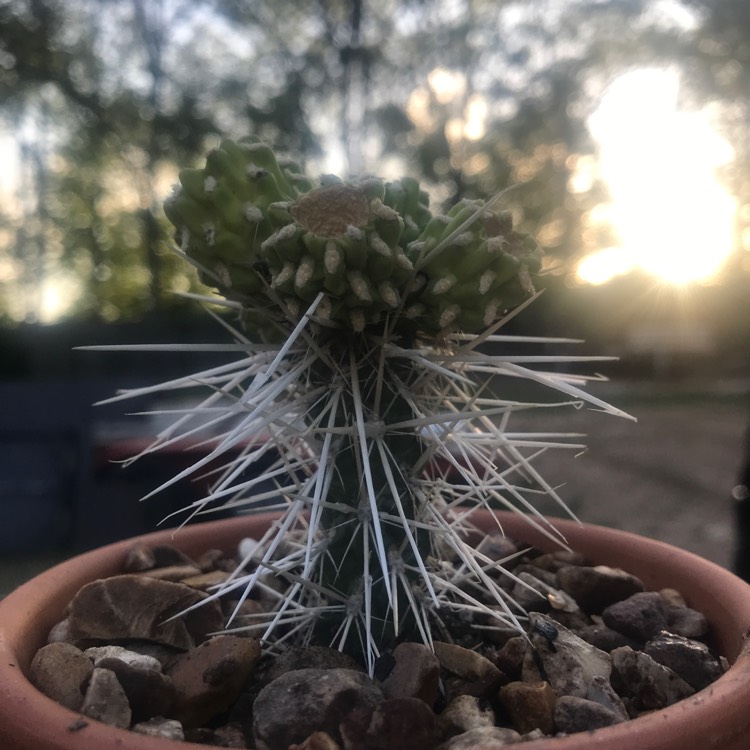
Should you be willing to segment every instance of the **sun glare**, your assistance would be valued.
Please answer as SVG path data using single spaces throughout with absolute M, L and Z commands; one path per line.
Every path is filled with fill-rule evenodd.
M 71 311 L 81 293 L 81 282 L 71 274 L 59 274 L 45 280 L 41 286 L 41 297 L 39 302 L 37 314 L 40 323 L 47 324 L 56 322 Z
M 718 273 L 733 247 L 733 220 L 735 202 L 718 180 L 715 170 L 733 159 L 732 148 L 711 127 L 705 113 L 678 110 L 679 73 L 672 70 L 643 69 L 623 75 L 610 86 L 589 122 L 589 128 L 599 147 L 599 170 L 609 189 L 612 201 L 607 212 L 608 219 L 620 240 L 619 247 L 601 249 L 584 258 L 577 268 L 578 278 L 585 283 L 600 284 L 636 268 L 644 270 L 667 282 L 677 285 L 709 281 Z

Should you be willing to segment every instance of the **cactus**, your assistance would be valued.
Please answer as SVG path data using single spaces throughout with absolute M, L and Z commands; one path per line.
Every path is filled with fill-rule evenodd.
M 348 184 L 330 175 L 316 188 L 300 174 L 298 166 L 282 167 L 269 147 L 256 141 L 225 142 L 209 153 L 204 169 L 182 170 L 179 187 L 165 204 L 165 212 L 176 228 L 175 239 L 200 270 L 203 279 L 231 299 L 295 313 L 322 294 L 316 313 L 318 318 L 361 334 L 365 327 L 382 325 L 386 318 L 403 313 L 414 321 L 412 328 L 436 334 L 453 331 L 478 332 L 496 321 L 503 313 L 533 295 L 531 275 L 540 269 L 539 251 L 532 239 L 513 230 L 510 215 L 495 216 L 479 202 L 462 201 L 445 216 L 431 216 L 428 196 L 412 178 L 386 183 L 376 177 Z
M 512 229 L 512 216 L 507 212 L 498 216 L 487 210 L 482 201 L 460 201 L 445 215 L 434 216 L 427 224 L 417 240 L 409 245 L 409 256 L 425 277 L 424 289 L 417 299 L 418 310 L 416 314 L 424 329 L 436 332 L 458 330 L 465 332 L 477 332 L 491 325 L 507 310 L 514 308 L 533 295 L 532 274 L 539 271 L 542 256 L 533 238 Z
M 202 278 L 206 283 L 216 285 L 228 296 L 241 298 L 258 294 L 264 286 L 266 270 L 260 250 L 262 243 L 280 226 L 288 221 L 287 204 L 312 187 L 298 171 L 298 166 L 292 162 L 281 167 L 270 147 L 249 137 L 238 142 L 225 140 L 209 153 L 204 169 L 184 169 L 179 173 L 180 185 L 165 203 L 165 213 L 176 228 L 175 239 L 184 252 L 199 266 Z
M 386 315 L 403 305 L 403 296 L 413 274 L 413 267 L 399 244 L 403 228 L 402 218 L 382 202 L 385 187 L 381 180 L 368 180 L 354 185 L 331 182 L 303 195 L 289 207 L 289 221 L 263 242 L 261 252 L 268 265 L 271 290 L 278 293 L 283 301 L 295 308 L 302 303 L 309 303 L 319 295 L 323 295 L 316 314 L 334 324 L 342 324 L 360 333 L 367 324 L 380 324 Z
M 578 388 L 582 378 L 532 369 L 528 363 L 574 361 L 576 357 L 519 357 L 506 354 L 509 338 L 495 334 L 506 311 L 530 299 L 541 258 L 534 240 L 514 230 L 509 214 L 496 214 L 482 201 L 462 201 L 445 214 L 430 214 L 427 195 L 412 178 L 388 183 L 374 177 L 348 183 L 328 176 L 315 188 L 296 168 L 284 167 L 262 143 L 226 141 L 209 155 L 204 169 L 180 172 L 180 186 L 164 207 L 182 252 L 225 297 L 246 330 L 232 329 L 236 342 L 223 348 L 241 356 L 235 362 L 154 387 L 153 392 L 205 383 L 209 393 L 161 434 L 151 450 L 205 430 L 222 435 L 215 449 L 169 483 L 198 472 L 241 444 L 241 455 L 227 462 L 208 496 L 186 510 L 193 514 L 210 512 L 213 507 L 258 507 L 274 496 L 285 511 L 280 522 L 247 555 L 260 563 L 245 574 L 243 564 L 215 596 L 240 591 L 239 604 L 270 574 L 286 583 L 273 611 L 261 622 L 234 621 L 235 626 L 258 632 L 271 649 L 313 639 L 359 655 L 372 672 L 377 656 L 402 638 L 431 642 L 433 629 L 454 610 L 475 613 L 486 626 L 518 626 L 524 614 L 507 596 L 491 562 L 466 542 L 471 507 L 504 506 L 527 512 L 535 492 L 561 499 L 532 466 L 533 456 L 551 447 L 582 448 L 564 435 L 516 436 L 507 429 L 515 411 L 549 404 L 523 404 L 493 395 L 488 380 L 495 376 L 527 378 L 562 393 L 561 406 L 588 402 L 610 413 L 622 413 Z M 264 477 L 247 479 L 254 462 L 274 449 L 279 455 Z M 500 349 L 490 357 L 479 349 L 485 340 Z M 457 565 L 447 567 L 440 554 L 447 549 Z M 264 479 L 277 483 L 272 493 L 262 489 Z M 478 589 L 491 598 L 491 607 L 479 600 Z

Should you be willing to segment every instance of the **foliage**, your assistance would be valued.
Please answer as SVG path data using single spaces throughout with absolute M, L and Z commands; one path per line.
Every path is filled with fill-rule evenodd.
M 748 114 L 742 2 L 689 0 L 671 11 L 690 18 L 690 24 L 669 21 L 670 14 L 644 1 L 578 0 L 569 3 L 418 0 L 375 2 L 344 0 L 316 3 L 159 0 L 1 0 L 0 5 L 0 113 L 7 132 L 14 132 L 20 160 L 16 194 L 0 206 L 0 275 L 10 290 L 0 312 L 8 320 L 44 318 L 38 282 L 66 272 L 79 313 L 110 319 L 135 316 L 170 303 L 173 292 L 197 288 L 162 247 L 168 235 L 159 204 L 176 176 L 176 164 L 188 164 L 223 136 L 249 132 L 300 156 L 314 174 L 325 169 L 323 156 L 340 164 L 342 173 L 365 174 L 379 164 L 389 179 L 407 170 L 421 180 L 435 202 L 449 206 L 461 198 L 487 198 L 511 182 L 525 185 L 507 202 L 519 227 L 535 228 L 547 253 L 546 270 L 563 275 L 593 240 L 587 221 L 590 210 L 607 197 L 602 183 L 595 181 L 584 190 L 570 190 L 576 167 L 596 150 L 584 125 L 595 97 L 620 70 L 649 63 L 682 65 L 698 102 L 713 101 L 739 156 L 730 179 L 741 204 L 747 203 L 747 159 L 744 139 Z M 747 220 L 742 218 L 737 233 L 740 239 Z

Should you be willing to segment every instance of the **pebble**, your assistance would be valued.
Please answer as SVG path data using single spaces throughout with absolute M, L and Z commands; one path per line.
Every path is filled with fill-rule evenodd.
M 544 681 L 531 682 L 517 681 L 503 686 L 499 692 L 499 700 L 510 718 L 515 729 L 521 733 L 527 733 L 539 728 L 545 734 L 551 734 L 555 731 L 554 716 L 554 711 L 557 695 L 548 682 Z
M 623 722 L 625 718 L 597 702 L 576 696 L 561 696 L 556 703 L 554 714 L 554 721 L 558 732 L 562 732 L 570 734 L 583 731 L 589 731 Z
M 325 732 L 315 732 L 301 743 L 290 745 L 288 750 L 340 750 L 339 744 Z
M 109 725 L 121 728 L 130 728 L 132 716 L 131 709 L 127 697 L 114 672 L 101 668 L 94 668 L 91 674 L 81 709 L 81 713 L 89 718 L 97 720 Z
M 98 666 L 103 659 L 117 659 L 125 663 L 134 668 L 146 670 L 162 671 L 162 666 L 160 661 L 154 657 L 136 652 L 121 646 L 113 645 L 92 647 L 85 650 L 85 655 L 93 662 L 94 666 Z
M 547 597 L 554 612 L 556 617 L 563 617 L 571 622 L 577 620 L 582 623 L 587 623 L 591 621 L 586 614 L 582 611 L 574 598 L 560 589 L 554 589 L 547 593 Z
M 194 561 L 175 547 L 171 545 L 153 545 L 137 544 L 132 547 L 127 554 L 123 568 L 125 573 L 138 573 L 152 569 L 177 565 L 195 565 Z
M 671 704 L 712 683 L 725 669 L 726 660 L 717 659 L 700 640 L 708 630 L 705 616 L 688 607 L 678 591 L 644 592 L 641 580 L 619 569 L 585 565 L 579 554 L 562 551 L 536 556 L 535 550 L 518 555 L 516 546 L 500 535 L 483 539 L 482 552 L 493 561 L 516 555 L 515 579 L 502 578 L 501 586 L 525 604 L 530 613 L 526 636 L 507 629 L 488 630 L 480 646 L 461 617 L 445 619 L 448 642 L 434 642 L 433 648 L 407 641 L 378 658 L 373 681 L 356 660 L 333 649 L 317 646 L 287 648 L 279 655 L 262 656 L 256 639 L 229 635 L 209 638 L 208 634 L 223 627 L 224 617 L 237 603 L 229 599 L 194 609 L 186 617 L 165 623 L 171 616 L 206 598 L 203 589 L 224 581 L 233 564 L 218 550 L 210 550 L 195 563 L 168 545 L 153 549 L 133 549 L 128 562 L 130 573 L 89 584 L 70 602 L 69 617 L 50 631 L 50 644 L 34 657 L 40 689 L 62 694 L 58 700 L 89 717 L 149 735 L 214 746 L 274 750 L 496 750 L 524 741 L 604 727 Z M 127 645 L 96 646 L 83 652 L 75 647 L 93 638 Z M 245 602 L 248 614 L 266 607 L 260 598 Z M 40 686 L 51 674 L 60 682 L 46 688 Z M 269 575 L 268 585 L 278 589 L 278 579 Z
M 568 611 L 572 608 L 561 601 L 560 606 L 566 609 L 555 608 L 554 599 L 550 599 L 553 606 L 549 613 L 554 620 L 570 630 L 577 632 L 591 624 L 592 620 L 579 609 L 575 603 L 575 611 Z M 575 601 L 568 595 L 564 595 L 571 602 Z
M 551 572 L 558 572 L 562 567 L 575 566 L 586 566 L 586 561 L 584 556 L 577 552 L 572 550 L 556 550 L 552 552 L 539 555 L 533 559 L 534 567 Z
M 706 645 L 700 642 L 677 635 L 668 633 L 661 633 L 645 645 L 643 652 L 660 664 L 670 669 L 678 675 L 697 691 L 702 689 L 716 680 L 724 672 L 723 667 L 717 658 L 713 656 Z
M 53 626 L 50 630 L 47 640 L 47 644 L 58 642 L 70 642 L 71 640 L 69 633 L 69 626 L 68 619 L 65 618 Z
M 599 614 L 607 607 L 612 604 L 644 590 L 644 585 L 638 578 L 622 570 L 601 565 L 592 567 L 573 565 L 561 567 L 557 572 L 558 583 L 561 589 L 573 597 L 582 609 L 590 614 Z
M 608 627 L 636 640 L 645 642 L 667 627 L 666 608 L 664 601 L 658 592 L 640 592 L 607 607 L 602 613 L 602 620 Z
M 184 741 L 185 737 L 182 726 L 178 721 L 159 716 L 151 718 L 149 720 L 137 723 L 132 726 L 132 731 L 141 734 L 177 741 Z
M 201 727 L 196 729 L 186 729 L 184 732 L 186 742 L 214 747 L 252 748 L 253 744 L 248 744 L 244 737 L 244 733 L 237 731 L 233 729 L 230 736 L 225 727 L 220 727 L 216 729 L 212 729 L 205 727 Z
M 344 669 L 364 672 L 362 665 L 350 656 L 335 649 L 323 646 L 310 646 L 306 647 L 292 646 L 275 656 L 261 660 L 251 677 L 252 682 L 258 686 L 258 690 L 289 671 L 304 669 Z
M 529 645 L 528 638 L 519 634 L 508 639 L 505 643 L 496 653 L 494 658 L 494 662 L 499 669 L 511 680 L 516 680 L 520 679 L 522 672 L 524 657 Z
M 363 672 L 345 669 L 300 669 L 284 673 L 261 690 L 253 705 L 255 742 L 257 750 L 274 750 L 305 741 L 313 732 L 324 731 L 340 742 L 339 724 L 350 711 L 372 709 L 385 698 L 379 687 Z
M 602 612 L 602 619 L 605 625 L 620 633 L 643 643 L 667 627 L 667 615 L 664 601 L 657 591 L 644 591 L 612 604 Z
M 453 699 L 439 715 L 438 720 L 441 736 L 445 738 L 466 732 L 472 729 L 495 725 L 495 715 L 490 704 L 475 696 L 461 695 Z
M 204 725 L 217 715 L 228 709 L 236 699 L 253 668 L 260 658 L 261 651 L 259 640 L 228 635 L 221 635 L 211 638 L 192 650 L 176 658 L 167 672 L 174 686 L 175 694 L 174 706 L 169 716 L 178 719 L 187 729 Z
M 593 678 L 586 695 L 586 699 L 596 702 L 620 716 L 622 720 L 626 720 L 630 717 L 622 699 L 613 688 L 609 680 L 598 676 Z
M 269 612 L 267 605 L 260 601 L 252 599 L 246 599 L 240 603 L 232 600 L 227 597 L 222 597 L 220 600 L 222 611 L 226 620 L 232 622 L 233 626 L 240 627 L 246 625 L 257 625 L 259 615 L 263 615 Z M 186 581 L 182 581 L 187 585 L 191 585 Z M 195 585 L 194 588 L 202 588 Z
M 547 680 L 558 695 L 574 695 L 585 697 L 591 680 L 597 675 L 608 679 L 612 668 L 610 656 L 605 652 L 593 646 L 547 616 L 539 613 L 529 613 L 529 636 L 533 650 L 534 660 L 541 676 Z
M 91 639 L 110 641 L 122 639 L 141 639 L 153 641 L 185 650 L 189 650 L 205 639 L 208 633 L 220 630 L 223 626 L 223 617 L 218 602 L 212 601 L 196 608 L 178 618 L 169 618 L 204 600 L 206 595 L 182 584 L 136 575 L 120 575 L 92 582 L 80 589 L 69 605 L 69 635 L 74 640 Z
M 557 576 L 554 572 L 545 570 L 529 564 L 522 564 L 513 569 L 513 573 L 518 579 L 511 591 L 511 595 L 515 601 L 527 611 L 536 611 L 547 612 L 551 610 L 562 612 L 582 614 L 579 605 L 571 595 L 561 589 L 558 584 Z
M 181 580 L 183 584 L 202 591 L 206 591 L 212 587 L 224 583 L 228 578 L 231 573 L 221 570 L 214 570 L 207 572 L 200 572 L 194 575 L 187 576 Z
M 236 569 L 237 563 L 235 560 L 228 558 L 226 554 L 220 549 L 209 549 L 202 553 L 200 557 L 195 560 L 195 564 L 200 568 L 202 572 L 206 573 L 217 570 L 222 570 L 228 573 Z
M 466 687 L 473 694 L 481 694 L 489 691 L 503 679 L 502 673 L 489 659 L 474 651 L 457 645 L 437 641 L 433 643 L 434 652 L 442 668 L 471 684 L 471 688 Z
M 658 591 L 664 600 L 666 605 L 683 608 L 687 607 L 687 604 L 682 594 L 677 590 L 673 588 L 663 588 Z
M 519 578 L 523 572 L 537 579 L 542 581 L 550 587 L 557 588 L 558 585 L 556 573 L 553 571 L 541 568 L 534 564 L 526 563 L 521 563 L 513 568 L 513 574 Z
M 708 622 L 705 616 L 700 612 L 685 606 L 676 606 L 667 604 L 666 608 L 667 628 L 669 632 L 691 639 L 698 639 L 706 637 L 708 633 Z
M 518 575 L 518 579 L 510 593 L 513 600 L 527 612 L 549 612 L 552 607 L 548 595 L 557 593 L 556 589 L 551 586 L 544 581 L 528 572 L 522 572 Z
M 82 686 L 89 678 L 93 670 L 93 662 L 80 650 L 70 643 L 56 642 L 46 645 L 38 650 L 31 663 L 29 673 L 29 681 L 45 695 L 73 711 L 79 711 L 84 701 Z
M 503 561 L 517 554 L 519 550 L 518 545 L 512 540 L 498 533 L 486 534 L 481 538 L 477 546 L 477 551 L 484 555 L 493 562 Z
M 421 700 L 431 708 L 435 705 L 439 694 L 440 684 L 440 663 L 430 648 L 422 644 L 410 642 L 403 642 L 396 647 L 393 652 L 394 665 L 389 675 L 382 681 L 381 686 L 383 692 L 387 698 L 417 698 Z
M 507 746 L 521 742 L 521 735 L 513 729 L 498 727 L 484 727 L 474 729 L 451 738 L 438 746 L 437 750 L 478 750 L 501 750 Z
M 595 623 L 578 629 L 575 633 L 584 640 L 594 646 L 606 652 L 610 652 L 614 649 L 623 646 L 630 646 L 634 648 L 639 645 L 638 641 L 628 637 L 621 633 L 608 627 L 602 623 Z
M 214 729 L 211 744 L 224 748 L 252 748 L 246 741 L 245 735 L 241 727 L 235 724 L 229 724 Z
M 642 652 L 634 650 L 626 646 L 614 650 L 611 655 L 614 669 L 625 690 L 638 710 L 647 710 L 664 708 L 693 694 L 695 690 L 672 670 L 656 662 L 653 658 Z
M 370 708 L 361 708 L 350 712 L 342 721 L 340 727 L 344 750 L 393 750 L 397 747 L 412 750 L 433 750 L 439 739 L 436 716 L 425 703 L 415 698 L 398 698 L 383 701 Z
M 126 696 L 132 712 L 132 721 L 137 722 L 144 721 L 158 715 L 174 717 L 170 713 L 175 703 L 176 693 L 172 680 L 163 674 L 160 667 L 156 670 L 132 665 L 118 658 L 111 657 L 101 659 L 96 666 L 114 673 Z
M 181 582 L 187 578 L 203 575 L 200 569 L 196 565 L 174 565 L 150 569 L 141 573 L 141 575 L 154 578 L 161 580 L 175 582 Z
M 128 650 L 156 660 L 161 666 L 162 672 L 172 663 L 176 656 L 184 652 L 178 649 L 151 641 L 139 640 L 128 640 Z

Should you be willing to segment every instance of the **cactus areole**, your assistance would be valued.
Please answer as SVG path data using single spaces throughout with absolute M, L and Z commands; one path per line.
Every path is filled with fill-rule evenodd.
M 472 616 L 485 627 L 519 627 L 524 614 L 508 597 L 498 581 L 497 565 L 468 543 L 467 508 L 509 507 L 527 512 L 534 492 L 558 497 L 530 463 L 548 447 L 578 447 L 553 434 L 518 437 L 507 429 L 514 411 L 539 406 L 500 397 L 491 383 L 494 376 L 532 379 L 563 394 L 561 405 L 580 406 L 585 400 L 609 412 L 617 411 L 577 388 L 582 379 L 528 367 L 528 362 L 575 360 L 571 357 L 517 357 L 504 352 L 512 338 L 496 334 L 507 312 L 534 296 L 532 277 L 540 268 L 540 252 L 532 237 L 514 230 L 510 214 L 493 211 L 494 201 L 461 201 L 444 214 L 430 212 L 427 195 L 413 178 L 389 182 L 371 176 L 350 183 L 327 175 L 315 187 L 295 163 L 278 159 L 267 145 L 250 139 L 225 142 L 210 152 L 202 169 L 185 169 L 164 210 L 175 227 L 177 248 L 236 315 L 231 363 L 154 387 L 154 391 L 205 384 L 208 394 L 157 439 L 152 450 L 206 428 L 221 434 L 215 449 L 182 475 L 229 455 L 208 496 L 187 510 L 204 514 L 216 506 L 250 508 L 276 503 L 286 509 L 281 522 L 247 552 L 256 564 L 240 567 L 218 594 L 233 590 L 240 603 L 230 625 L 258 633 L 270 649 L 314 640 L 360 656 L 371 672 L 380 653 L 407 637 L 431 643 L 433 632 L 452 618 Z M 258 587 L 277 600 L 272 612 L 258 620 L 243 618 L 241 604 Z M 246 478 L 254 461 L 270 452 L 278 457 L 263 477 Z M 479 351 L 482 343 L 492 343 L 493 355 Z

